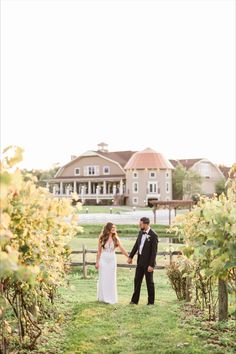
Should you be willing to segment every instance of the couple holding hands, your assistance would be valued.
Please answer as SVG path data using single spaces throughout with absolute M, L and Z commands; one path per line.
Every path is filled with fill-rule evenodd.
M 99 277 L 97 285 L 97 300 L 103 302 L 113 304 L 118 302 L 116 278 L 117 263 L 115 250 L 118 248 L 127 258 L 127 263 L 132 265 L 132 260 L 135 254 L 138 253 L 137 263 L 134 282 L 134 291 L 131 299 L 130 304 L 138 304 L 143 277 L 145 275 L 148 294 L 148 300 L 147 305 L 154 305 L 155 297 L 155 291 L 153 278 L 153 274 L 156 262 L 156 257 L 158 245 L 158 236 L 150 227 L 150 220 L 146 217 L 142 217 L 139 222 L 140 230 L 136 241 L 131 252 L 129 254 L 124 248 L 117 234 L 116 227 L 113 223 L 109 222 L 104 226 L 103 230 L 98 239 L 98 249 L 96 263 L 95 267 L 99 270 Z

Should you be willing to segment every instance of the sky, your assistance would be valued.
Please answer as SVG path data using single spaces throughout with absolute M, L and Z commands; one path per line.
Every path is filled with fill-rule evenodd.
M 149 147 L 161 153 L 168 159 L 197 158 L 206 158 L 217 164 L 230 165 L 236 161 L 235 86 L 235 0 L 185 0 L 143 1 L 127 0 L 123 1 L 35 0 L 2 0 L 1 5 L 1 146 L 17 145 L 23 147 L 25 151 L 21 167 L 46 169 L 57 163 L 62 165 L 70 161 L 71 155 L 78 155 L 88 150 L 96 150 L 98 142 L 107 142 L 109 151 L 126 150 L 138 151 Z

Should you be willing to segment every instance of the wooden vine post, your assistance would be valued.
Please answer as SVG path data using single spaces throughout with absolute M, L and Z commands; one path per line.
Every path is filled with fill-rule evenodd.
M 228 298 L 227 283 L 223 280 L 219 278 L 218 283 L 218 287 L 219 305 L 219 321 L 223 321 L 228 319 Z

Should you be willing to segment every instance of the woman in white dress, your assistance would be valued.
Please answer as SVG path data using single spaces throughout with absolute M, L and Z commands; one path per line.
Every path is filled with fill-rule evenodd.
M 98 249 L 96 263 L 95 267 L 99 270 L 99 277 L 97 285 L 97 297 L 98 301 L 113 304 L 117 303 L 118 300 L 117 293 L 116 272 L 117 268 L 115 249 L 119 248 L 122 253 L 128 258 L 129 256 L 127 252 L 123 247 L 119 238 L 117 234 L 116 227 L 112 222 L 108 222 L 104 227 L 102 232 L 99 237 L 98 242 Z

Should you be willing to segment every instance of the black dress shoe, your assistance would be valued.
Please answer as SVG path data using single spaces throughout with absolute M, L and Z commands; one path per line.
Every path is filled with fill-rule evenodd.
M 154 305 L 154 303 L 147 303 L 147 305 Z
M 129 304 L 133 304 L 137 305 L 137 303 L 131 301 Z

